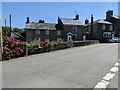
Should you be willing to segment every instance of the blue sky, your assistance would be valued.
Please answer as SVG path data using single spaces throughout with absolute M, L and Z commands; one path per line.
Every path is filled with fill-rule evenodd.
M 2 5 L 2 25 L 4 25 L 4 20 L 6 17 L 7 21 L 7 25 L 9 25 L 9 14 L 13 15 L 12 16 L 12 27 L 24 28 L 25 27 L 26 17 L 29 16 L 31 22 L 38 22 L 40 18 L 41 19 L 44 19 L 46 23 L 57 23 L 57 20 L 58 16 L 62 18 L 74 18 L 75 16 L 75 10 L 77 15 L 78 14 L 80 15 L 80 19 L 83 23 L 84 25 L 84 21 L 86 18 L 90 20 L 91 13 L 92 14 L 94 15 L 94 19 L 96 20 L 101 18 L 105 18 L 105 14 L 107 10 L 113 10 L 115 15 L 119 14 L 118 13 L 118 2 L 3 2 Z

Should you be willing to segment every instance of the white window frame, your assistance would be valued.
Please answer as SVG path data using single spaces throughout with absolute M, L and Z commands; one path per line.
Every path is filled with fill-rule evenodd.
M 105 24 L 102 24 L 102 28 L 104 31 L 106 27 Z
M 35 34 L 37 35 L 40 35 L 40 30 L 35 30 Z
M 59 29 L 57 32 L 57 35 L 61 35 L 61 31 Z
M 109 25 L 109 30 L 112 30 L 113 28 L 113 26 L 111 25 Z
M 45 30 L 45 35 L 49 35 L 49 30 Z
M 104 38 L 111 38 L 112 36 L 111 37 L 111 33 L 107 32 L 104 32 L 103 35 Z
M 77 26 L 73 26 L 73 32 L 77 32 Z

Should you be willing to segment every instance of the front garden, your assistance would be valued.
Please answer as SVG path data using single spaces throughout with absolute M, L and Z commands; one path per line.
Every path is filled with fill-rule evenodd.
M 8 60 L 19 57 L 22 57 L 35 54 L 48 52 L 58 50 L 69 48 L 74 47 L 83 46 L 92 44 L 96 44 L 100 42 L 96 40 L 87 41 L 83 41 L 69 42 L 64 42 L 64 40 L 60 38 L 59 37 L 56 41 L 52 41 L 50 42 L 44 41 L 34 40 L 29 43 L 26 43 L 16 39 L 12 37 L 4 36 L 3 39 L 3 50 L 2 59 L 3 61 Z
M 96 40 L 86 41 L 81 41 L 69 42 L 65 42 L 63 39 L 59 38 L 56 40 L 48 42 L 46 41 L 34 40 L 29 43 L 24 42 L 19 40 L 12 37 L 9 37 L 10 32 L 10 28 L 8 27 L 2 27 L 3 43 L 3 48 L 2 59 L 3 61 L 13 59 L 13 58 L 24 57 L 30 55 L 41 53 L 49 52 L 57 50 L 61 50 L 63 49 L 75 47 L 88 45 L 93 44 L 99 43 L 100 42 Z M 23 29 L 13 28 L 13 31 L 18 33 L 24 36 L 25 38 L 25 33 Z

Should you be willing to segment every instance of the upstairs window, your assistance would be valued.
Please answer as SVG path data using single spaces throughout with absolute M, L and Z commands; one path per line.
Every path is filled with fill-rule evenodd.
M 85 27 L 87 33 L 89 31 L 89 27 Z
M 46 30 L 45 33 L 45 35 L 49 35 L 49 30 Z
M 102 29 L 105 30 L 105 24 L 102 24 Z
M 112 30 L 113 29 L 112 25 L 109 25 L 109 30 Z
M 38 35 L 40 34 L 40 30 L 35 30 L 35 34 Z
M 77 32 L 77 26 L 73 26 L 73 32 Z

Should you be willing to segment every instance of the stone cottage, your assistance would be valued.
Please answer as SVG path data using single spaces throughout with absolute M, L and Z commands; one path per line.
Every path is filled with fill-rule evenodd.
M 79 15 L 77 14 L 75 18 L 62 18 L 58 17 L 58 23 L 56 24 L 49 23 L 45 23 L 44 20 L 39 20 L 39 22 L 30 22 L 29 16 L 28 18 L 27 16 L 26 27 L 25 25 L 26 35 L 26 41 L 29 42 L 35 39 L 37 40 L 41 40 L 43 41 L 45 40 L 50 41 L 58 39 L 56 38 L 61 38 L 65 40 L 66 41 L 78 41 L 82 40 L 82 35 L 83 25 L 81 21 L 79 19 Z
M 107 42 L 107 40 L 112 38 L 113 37 L 117 36 L 118 38 L 120 31 L 120 16 L 114 15 L 113 16 L 113 11 L 112 10 L 108 10 L 106 13 L 106 18 L 104 19 L 99 19 L 95 21 L 94 22 L 94 18 L 92 14 L 91 17 L 91 22 L 88 22 L 90 21 L 86 19 L 85 22 L 84 28 L 84 32 L 83 32 L 86 37 L 86 39 L 93 39 L 102 40 L 106 40 Z

